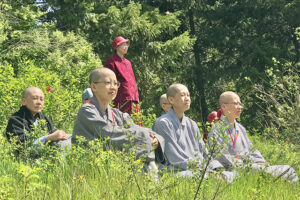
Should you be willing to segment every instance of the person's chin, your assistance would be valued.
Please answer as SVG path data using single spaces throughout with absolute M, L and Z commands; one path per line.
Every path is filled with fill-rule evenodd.
M 236 114 L 236 118 L 235 116 L 236 120 L 238 118 L 240 118 L 241 113 Z
M 186 111 L 190 109 L 190 105 L 186 105 L 184 110 Z

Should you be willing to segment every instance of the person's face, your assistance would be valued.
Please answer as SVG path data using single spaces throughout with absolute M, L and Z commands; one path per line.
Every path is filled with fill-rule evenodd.
M 29 92 L 30 92 L 29 96 L 27 98 L 23 98 L 22 101 L 22 105 L 26 106 L 30 111 L 33 115 L 33 116 L 42 111 L 44 104 L 44 95 L 42 91 L 40 89 L 36 88 L 31 88 Z
M 240 117 L 242 111 L 243 105 L 241 103 L 240 98 L 236 95 L 232 95 L 230 101 L 223 104 L 222 105 L 223 112 L 227 118 L 236 119 Z
M 116 48 L 117 53 L 121 54 L 122 55 L 128 54 L 127 53 L 129 46 L 129 44 L 125 42 L 121 44 Z
M 169 97 L 169 101 L 175 110 L 182 112 L 184 112 L 190 108 L 190 104 L 191 102 L 190 98 L 190 94 L 187 88 L 183 86 L 178 86 L 178 91 L 174 97 Z
M 104 103 L 106 103 L 108 104 L 116 97 L 118 89 L 119 82 L 118 82 L 114 73 L 112 72 L 103 72 L 103 74 L 101 78 L 97 81 L 92 83 L 91 86 L 91 88 L 93 92 L 97 99 Z

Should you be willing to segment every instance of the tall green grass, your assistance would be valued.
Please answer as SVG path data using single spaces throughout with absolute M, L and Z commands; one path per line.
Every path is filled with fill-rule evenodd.
M 155 183 L 151 177 L 142 171 L 143 165 L 142 159 L 135 159 L 135 154 L 131 152 L 125 152 L 103 151 L 101 143 L 93 143 L 86 147 L 80 146 L 74 147 L 66 152 L 62 153 L 49 146 L 45 146 L 42 151 L 48 151 L 40 157 L 35 159 L 24 157 L 15 157 L 13 154 L 13 145 L 7 142 L 5 138 L 0 135 L 0 199 L 96 199 L 185 199 L 194 199 L 199 180 L 199 175 L 189 179 L 184 179 L 179 177 L 173 173 L 163 173 L 160 179 L 159 183 Z M 210 175 L 202 184 L 197 199 L 224 199 L 228 200 L 245 199 L 292 199 L 290 200 L 300 199 L 300 186 L 299 182 L 292 184 L 281 179 L 277 180 L 273 177 L 264 173 L 247 169 L 239 170 L 239 176 L 231 185 L 214 175 Z M 272 164 L 290 164 L 298 162 L 294 167 L 299 175 L 299 164 L 300 159 L 297 155 L 297 148 L 287 145 L 283 142 L 275 145 L 269 142 L 263 141 L 256 137 L 251 137 L 255 144 Z M 284 151 L 284 155 L 280 153 Z

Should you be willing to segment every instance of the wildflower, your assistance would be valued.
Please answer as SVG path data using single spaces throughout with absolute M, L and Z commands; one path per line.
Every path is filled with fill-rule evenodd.
M 51 92 L 54 91 L 50 86 L 46 86 L 46 88 L 47 92 Z

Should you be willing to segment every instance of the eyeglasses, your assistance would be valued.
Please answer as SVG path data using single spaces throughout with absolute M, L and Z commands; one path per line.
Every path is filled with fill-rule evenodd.
M 94 82 L 95 84 L 100 83 L 105 83 L 103 84 L 107 87 L 111 86 L 119 88 L 121 84 L 120 83 L 119 81 L 114 82 L 108 81 L 97 81 L 99 82 Z
M 243 104 L 239 102 L 232 102 L 230 103 L 223 103 L 226 104 L 232 104 L 236 106 L 238 106 L 238 105 L 242 107 L 243 107 Z
M 130 44 L 126 42 L 123 43 L 118 46 L 124 47 L 126 46 L 129 47 L 130 45 Z

